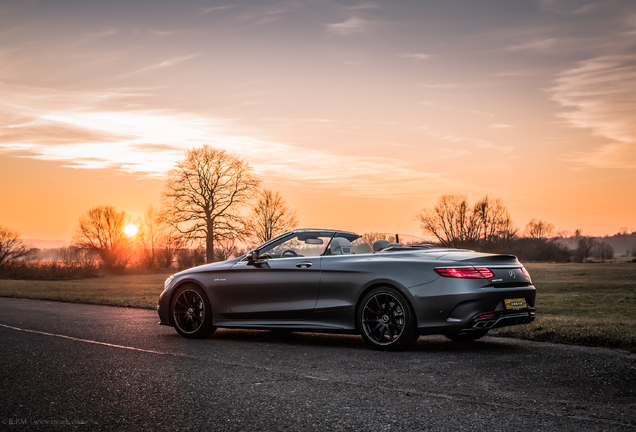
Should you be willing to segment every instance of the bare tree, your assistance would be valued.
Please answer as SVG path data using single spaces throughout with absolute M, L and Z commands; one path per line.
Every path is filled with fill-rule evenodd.
M 179 161 L 170 173 L 166 186 L 162 194 L 162 200 L 165 209 L 166 221 L 177 230 L 192 240 L 204 240 L 206 247 L 206 259 L 208 263 L 214 261 L 214 244 L 216 240 L 236 237 L 241 230 L 242 225 L 239 212 L 252 198 L 260 182 L 252 173 L 252 169 L 247 163 L 232 156 L 225 151 L 216 149 L 208 145 L 188 150 L 185 160 Z
M 68 266 L 77 265 L 82 266 L 86 266 L 92 262 L 93 256 L 92 252 L 86 249 L 81 249 L 75 246 L 70 246 L 68 247 L 62 247 L 58 249 L 58 254 L 64 264 Z
M 476 203 L 473 209 L 473 214 L 478 226 L 479 235 L 483 248 L 488 249 L 499 243 L 509 243 L 512 239 L 516 237 L 518 231 L 515 227 L 508 210 L 500 198 L 492 199 L 488 196 L 486 196 Z
M 614 250 L 612 246 L 608 242 L 604 241 L 600 241 L 596 244 L 595 251 L 595 256 L 596 256 L 603 260 L 608 259 L 612 259 L 614 255 Z
M 165 216 L 160 212 L 156 211 L 154 207 L 150 205 L 147 211 L 141 219 L 140 227 L 138 235 L 139 243 L 141 247 L 140 256 L 140 262 L 147 268 L 169 268 L 174 261 L 178 250 L 186 246 L 181 234 L 175 231 L 165 220 Z
M 236 241 L 233 239 L 221 239 L 216 242 L 215 247 L 215 261 L 224 261 L 230 258 L 235 255 L 238 249 Z
M 371 245 L 373 245 L 376 240 L 386 240 L 392 243 L 396 243 L 397 241 L 395 234 L 381 233 L 372 231 L 361 234 L 365 241 Z
M 291 211 L 283 199 L 278 191 L 274 193 L 270 190 L 265 189 L 260 191 L 257 200 L 252 206 L 252 211 L 246 226 L 247 233 L 253 243 L 261 244 L 281 234 L 296 228 L 300 223 L 295 211 Z
M 117 212 L 113 206 L 96 206 L 80 217 L 78 225 L 73 241 L 73 245 L 79 248 L 87 249 L 98 255 L 106 268 L 115 273 L 121 273 L 129 262 L 131 253 L 131 239 L 126 236 L 124 229 L 131 219 L 125 212 Z
M 162 268 L 169 268 L 175 260 L 178 251 L 185 247 L 185 243 L 184 239 L 180 233 L 176 232 L 173 228 L 168 226 L 165 231 L 161 241 L 157 257 L 158 261 L 158 265 Z
M 578 262 L 582 262 L 586 260 L 590 256 L 592 251 L 596 245 L 596 240 L 590 237 L 584 236 L 583 237 L 582 232 L 579 228 L 575 232 L 575 238 L 577 242 L 576 258 Z
M 475 244 L 478 237 L 479 227 L 476 219 L 468 204 L 466 195 L 442 195 L 433 209 L 424 209 L 420 214 L 416 215 L 416 219 L 420 221 L 420 227 L 426 233 L 435 236 L 442 246 L 458 247 L 471 246 Z
M 6 268 L 12 265 L 17 261 L 30 258 L 34 254 L 37 249 L 28 246 L 21 240 L 18 232 L 2 226 L 0 226 L 0 276 Z
M 154 269 L 158 264 L 161 244 L 163 239 L 163 233 L 165 225 L 159 214 L 151 204 L 141 220 L 138 235 L 138 240 L 141 247 L 140 260 L 143 265 L 147 268 Z
M 435 236 L 441 245 L 453 247 L 480 247 L 484 249 L 491 249 L 494 245 L 508 242 L 517 236 L 517 231 L 506 207 L 500 199 L 493 199 L 488 196 L 479 201 L 471 208 L 465 195 L 443 195 L 438 200 L 435 206 L 431 209 L 425 209 L 415 217 L 420 221 L 420 226 L 424 233 Z
M 554 233 L 555 228 L 553 224 L 539 220 L 535 220 L 534 218 L 526 225 L 524 233 L 528 238 L 533 238 L 533 239 L 546 241 L 552 238 Z

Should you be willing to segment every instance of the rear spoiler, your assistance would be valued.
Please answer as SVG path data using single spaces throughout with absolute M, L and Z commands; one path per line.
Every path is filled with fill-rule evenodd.
M 436 259 L 442 261 L 448 260 L 449 261 L 464 261 L 468 264 L 473 265 L 521 265 L 515 255 L 505 254 L 478 254 L 472 253 L 450 252 L 452 253 L 444 254 Z

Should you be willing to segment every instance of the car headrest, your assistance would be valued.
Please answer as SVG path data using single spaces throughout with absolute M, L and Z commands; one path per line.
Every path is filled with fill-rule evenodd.
M 331 255 L 351 254 L 351 245 L 350 241 L 345 238 L 340 237 L 336 237 L 332 239 L 330 247 L 331 251 Z
M 378 240 L 376 240 L 373 244 L 373 250 L 376 252 L 381 250 L 389 246 L 390 244 L 390 242 L 386 240 L 380 239 Z

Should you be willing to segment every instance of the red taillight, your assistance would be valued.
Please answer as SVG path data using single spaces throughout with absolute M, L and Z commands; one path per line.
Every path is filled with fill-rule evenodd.
M 486 278 L 488 279 L 494 277 L 494 273 L 490 269 L 486 268 L 436 268 L 435 272 L 444 277 L 463 278 Z
M 523 265 L 521 268 L 523 275 L 529 279 L 530 279 L 530 275 Z
M 494 273 L 488 268 L 476 268 L 476 270 L 480 272 L 484 277 L 485 278 L 489 279 L 494 277 Z

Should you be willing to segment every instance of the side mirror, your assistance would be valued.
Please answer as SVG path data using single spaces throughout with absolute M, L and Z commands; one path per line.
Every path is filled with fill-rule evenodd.
M 255 249 L 248 252 L 247 257 L 248 263 L 252 264 L 258 261 L 259 255 L 259 251 L 256 249 Z

